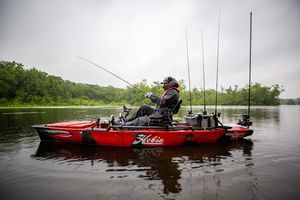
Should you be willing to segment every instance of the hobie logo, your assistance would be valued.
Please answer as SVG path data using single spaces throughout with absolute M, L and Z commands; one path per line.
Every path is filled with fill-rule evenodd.
M 141 133 L 137 135 L 135 141 L 134 140 L 133 145 L 145 144 L 149 145 L 153 145 L 162 144 L 164 143 L 164 139 L 159 137 L 160 136 L 156 136 L 151 134 L 147 135 Z

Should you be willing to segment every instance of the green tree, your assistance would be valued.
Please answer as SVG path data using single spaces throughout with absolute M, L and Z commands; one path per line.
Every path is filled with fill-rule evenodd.
M 134 84 L 134 86 L 129 86 L 124 89 L 111 86 L 104 87 L 93 84 L 76 83 L 64 80 L 60 77 L 50 75 L 35 68 L 25 69 L 23 65 L 16 62 L 0 61 L 0 101 L 1 105 L 87 105 L 118 104 L 130 104 L 134 105 L 151 104 L 149 100 L 144 97 L 145 92 L 149 91 L 159 96 L 164 92 L 162 86 L 159 82 L 154 82 L 149 86 L 146 79 Z M 279 97 L 283 89 L 277 84 L 270 86 L 264 86 L 259 83 L 254 83 L 251 87 L 251 105 L 279 105 L 280 101 Z M 218 103 L 222 105 L 248 105 L 248 85 L 240 89 L 236 84 L 235 86 L 221 89 L 218 93 Z M 215 105 L 215 90 L 211 89 L 204 91 L 197 88 L 192 88 L 192 103 L 198 105 L 203 105 L 204 101 L 203 99 L 205 91 L 207 105 Z M 183 99 L 183 105 L 189 105 L 190 99 L 189 92 L 185 85 L 183 80 L 179 80 L 180 97 Z M 292 103 L 300 104 L 300 99 L 295 99 Z

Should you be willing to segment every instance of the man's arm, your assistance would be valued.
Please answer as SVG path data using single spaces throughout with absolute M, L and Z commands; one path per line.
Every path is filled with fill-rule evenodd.
M 160 97 L 154 96 L 156 95 L 151 95 L 150 97 L 151 101 L 155 103 L 156 104 L 158 108 L 169 107 L 171 105 L 177 100 L 178 96 L 179 96 L 177 91 L 173 89 L 169 90 L 168 90 L 166 94 L 164 96 Z

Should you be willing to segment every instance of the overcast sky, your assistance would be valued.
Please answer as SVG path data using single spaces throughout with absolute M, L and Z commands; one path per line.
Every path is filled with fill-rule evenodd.
M 190 59 L 191 87 L 202 88 L 202 63 L 201 30 L 203 30 L 204 46 L 204 56 L 206 75 L 206 84 L 208 88 L 214 88 L 216 75 L 218 22 L 219 8 L 221 10 L 219 71 L 219 84 L 225 87 L 236 85 L 243 87 L 248 83 L 249 41 L 249 13 L 253 11 L 253 39 L 252 82 L 258 82 L 270 86 L 274 84 L 282 85 L 285 91 L 280 98 L 295 98 L 300 97 L 300 0 L 171 0 L 22 0 L 0 0 L 0 60 L 21 62 L 27 67 L 34 67 L 50 74 L 59 76 L 70 81 L 103 85 L 112 85 L 118 87 L 126 87 L 126 83 L 101 70 L 81 60 L 77 56 L 85 57 L 115 73 L 132 83 L 139 82 L 146 78 L 150 85 L 153 81 L 160 81 L 167 76 L 172 76 L 178 79 L 183 79 L 188 84 L 185 38 L 185 32 L 187 28 Z

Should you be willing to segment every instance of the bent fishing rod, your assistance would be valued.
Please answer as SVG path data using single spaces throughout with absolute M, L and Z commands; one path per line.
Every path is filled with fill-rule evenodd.
M 145 93 L 148 91 L 145 91 L 139 88 L 135 85 L 132 84 L 119 76 L 110 71 L 103 67 L 85 58 L 79 56 L 77 57 L 99 68 L 114 76 L 119 79 L 131 86 L 141 92 Z

